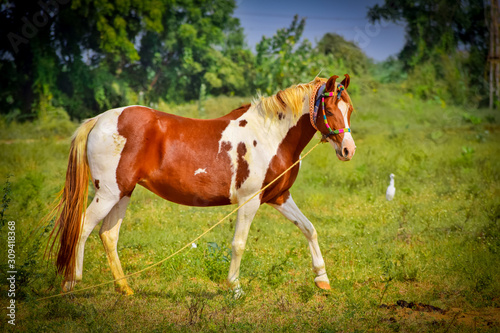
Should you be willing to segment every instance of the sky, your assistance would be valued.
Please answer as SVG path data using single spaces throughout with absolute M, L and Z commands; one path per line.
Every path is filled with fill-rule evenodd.
M 370 25 L 366 17 L 368 8 L 376 4 L 383 4 L 384 0 L 347 0 L 343 1 L 305 0 L 236 0 L 237 6 L 234 16 L 240 19 L 241 25 L 244 29 L 248 46 L 253 50 L 264 34 L 267 38 L 273 36 L 278 29 L 290 26 L 294 15 L 298 14 L 300 18 L 306 18 L 306 24 L 303 37 L 308 39 L 315 45 L 323 35 L 329 32 L 333 32 L 343 36 L 347 40 L 354 41 L 367 55 L 377 61 L 382 61 L 391 55 L 395 55 L 404 47 L 405 38 L 404 25 L 384 22 Z

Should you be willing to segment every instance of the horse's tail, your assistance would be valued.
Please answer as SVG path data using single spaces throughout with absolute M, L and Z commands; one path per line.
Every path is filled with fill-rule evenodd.
M 57 239 L 59 235 L 56 265 L 58 274 L 64 275 L 65 281 L 73 281 L 75 278 L 76 254 L 77 246 L 81 233 L 85 211 L 87 206 L 88 186 L 90 171 L 87 158 L 87 142 L 88 136 L 99 117 L 95 117 L 86 121 L 76 130 L 71 143 L 65 184 L 63 189 L 59 194 L 57 203 L 51 213 L 56 216 L 56 223 L 50 235 L 50 239 L 54 236 L 49 252 L 52 252 Z

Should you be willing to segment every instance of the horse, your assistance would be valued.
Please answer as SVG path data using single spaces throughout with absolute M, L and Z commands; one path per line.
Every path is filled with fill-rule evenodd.
M 205 120 L 187 118 L 166 113 L 142 106 L 129 106 L 109 110 L 83 122 L 73 136 L 70 148 L 65 184 L 55 208 L 56 222 L 51 234 L 51 251 L 57 250 L 56 267 L 57 273 L 63 275 L 62 292 L 70 292 L 82 278 L 84 246 L 89 235 L 99 222 L 103 221 L 99 232 L 115 282 L 115 290 L 125 295 L 132 295 L 133 291 L 127 283 L 117 252 L 119 232 L 131 196 L 137 184 L 174 203 L 192 206 L 216 206 L 243 203 L 300 159 L 300 154 L 318 130 L 322 135 L 322 141 L 330 143 L 340 160 L 347 161 L 353 157 L 356 147 L 350 131 L 350 120 L 353 106 L 347 90 L 351 78 L 347 74 L 341 83 L 336 82 L 337 77 L 317 78 L 306 84 L 297 84 L 268 97 L 257 96 L 250 104 L 241 107 L 220 118 Z M 300 165 L 296 165 L 279 179 L 239 209 L 231 246 L 232 251 L 228 277 L 229 284 L 235 292 L 242 292 L 239 280 L 240 265 L 252 221 L 260 205 L 269 204 L 297 226 L 308 240 L 316 286 L 322 289 L 331 289 L 314 226 L 297 207 L 289 191 L 297 176 Z M 87 208 L 89 179 L 95 188 L 95 195 Z

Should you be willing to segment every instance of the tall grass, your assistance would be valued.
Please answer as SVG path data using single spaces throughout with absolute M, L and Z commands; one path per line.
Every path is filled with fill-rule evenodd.
M 236 300 L 223 280 L 227 272 L 230 243 L 234 226 L 234 218 L 214 230 L 192 248 L 160 266 L 130 280 L 135 296 L 125 297 L 115 294 L 111 285 L 76 295 L 38 302 L 33 299 L 55 293 L 60 282 L 55 276 L 53 264 L 42 259 L 41 253 L 27 255 L 33 243 L 46 240 L 43 230 L 31 237 L 19 259 L 21 263 L 30 260 L 31 281 L 22 287 L 17 316 L 17 327 L 29 331 L 221 331 L 316 331 L 320 332 L 355 331 L 450 331 L 495 330 L 499 328 L 500 260 L 500 178 L 499 116 L 491 111 L 449 107 L 436 100 L 426 102 L 379 87 L 354 99 L 356 111 L 350 120 L 358 151 L 351 162 L 340 163 L 329 145 L 322 145 L 303 161 L 298 179 L 291 191 L 295 201 L 316 227 L 333 291 L 322 291 L 314 287 L 310 256 L 306 240 L 298 229 L 270 207 L 262 206 L 253 222 L 242 264 L 241 275 L 245 296 Z M 136 188 L 120 233 L 119 253 L 125 272 L 133 272 L 161 259 L 188 242 L 227 213 L 229 207 L 195 208 L 169 203 L 142 188 Z M 21 237 L 25 237 L 47 211 L 54 195 L 63 184 L 69 141 L 50 136 L 44 139 L 32 141 L 11 139 L 0 143 L 0 174 L 3 180 L 10 174 L 12 200 L 5 212 L 8 219 L 16 220 Z M 111 279 L 111 273 L 96 229 L 87 242 L 82 287 Z M 206 117 L 219 116 L 247 101 L 236 98 L 218 98 L 205 101 Z M 379 307 L 394 304 L 399 300 L 419 302 L 448 310 L 446 315 Z M 162 104 L 159 109 L 197 118 L 197 105 L 174 106 Z M 396 197 L 391 203 L 384 200 L 390 172 L 396 175 Z M 18 139 L 27 137 L 21 125 L 15 125 Z M 5 259 L 5 250 L 2 246 L 0 256 Z

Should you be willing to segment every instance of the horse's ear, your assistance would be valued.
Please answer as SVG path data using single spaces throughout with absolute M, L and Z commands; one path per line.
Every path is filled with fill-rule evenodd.
M 343 75 L 345 76 L 344 80 L 340 83 L 345 87 L 343 88 L 347 89 L 350 83 L 350 76 L 347 74 Z
M 326 84 L 325 91 L 327 92 L 331 92 L 335 91 L 335 84 L 336 80 L 338 77 L 339 76 L 335 75 L 329 78 Z

